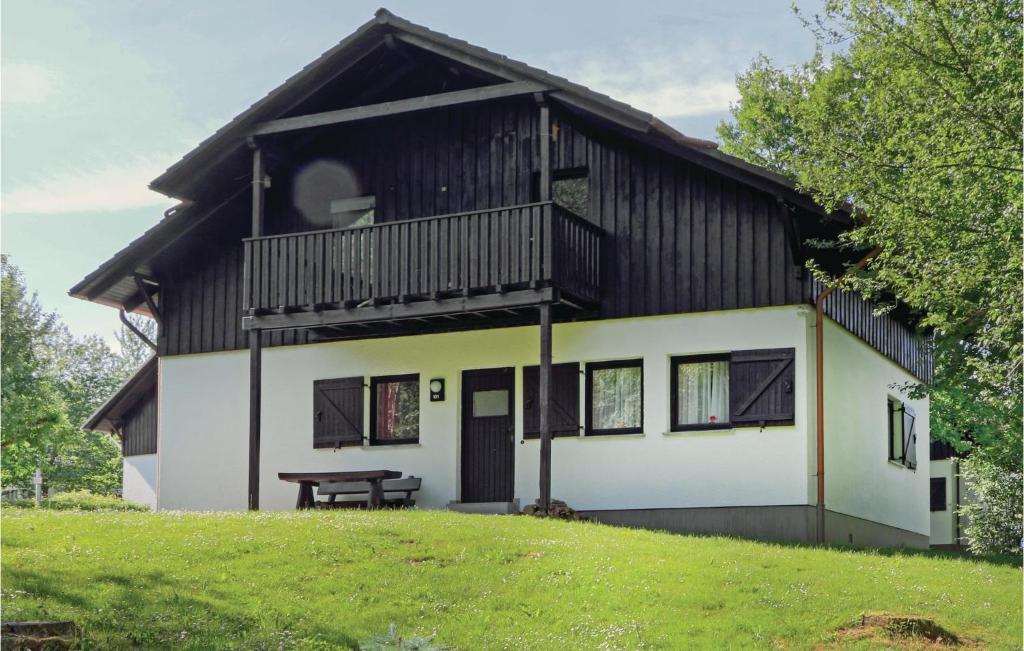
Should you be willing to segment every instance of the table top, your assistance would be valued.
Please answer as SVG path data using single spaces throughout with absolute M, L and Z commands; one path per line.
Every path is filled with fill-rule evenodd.
M 402 477 L 402 473 L 398 471 L 386 470 L 364 470 L 360 471 L 305 472 L 279 472 L 278 476 L 280 480 L 299 483 L 306 482 L 310 483 L 356 481 L 367 481 L 389 479 L 397 479 Z

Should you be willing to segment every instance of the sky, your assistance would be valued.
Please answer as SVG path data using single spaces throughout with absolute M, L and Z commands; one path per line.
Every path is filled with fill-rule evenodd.
M 294 0 L 287 2 L 264 0 L 60 0 L 4 0 L 0 6 L 0 250 L 22 269 L 29 287 L 47 310 L 59 312 L 75 335 L 98 334 L 112 341 L 119 324 L 116 309 L 67 297 L 67 289 L 155 223 L 175 201 L 147 189 L 147 184 L 204 138 L 372 17 L 382 0 Z M 780 66 L 802 62 L 812 56 L 815 40 L 791 9 L 791 0 L 537 1 L 494 2 L 451 0 L 428 2 L 396 1 L 384 6 L 402 17 L 579 82 L 652 113 L 688 135 L 716 140 L 715 128 L 738 98 L 734 79 L 761 53 Z M 813 14 L 821 0 L 797 0 L 802 13 Z

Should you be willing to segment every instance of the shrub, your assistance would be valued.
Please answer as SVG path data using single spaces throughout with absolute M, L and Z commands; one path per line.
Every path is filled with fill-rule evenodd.
M 970 456 L 961 463 L 961 472 L 968 490 L 971 496 L 960 509 L 960 514 L 969 518 L 964 528 L 970 550 L 982 554 L 999 554 L 1004 553 L 1021 554 L 1023 533 L 1022 516 L 1022 503 L 1024 496 L 1021 472 L 1005 468 L 979 454 Z
M 42 503 L 42 508 L 54 510 L 110 511 L 148 511 L 150 507 L 126 501 L 118 497 L 106 495 L 98 495 L 85 490 L 62 493 L 45 499 Z

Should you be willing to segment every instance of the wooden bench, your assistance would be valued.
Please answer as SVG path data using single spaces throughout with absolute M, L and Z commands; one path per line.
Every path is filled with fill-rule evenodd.
M 370 488 L 369 482 L 361 481 L 344 481 L 340 482 L 324 482 L 318 485 L 317 492 L 318 496 L 327 496 L 327 501 L 320 500 L 316 504 L 318 508 L 367 508 Z M 416 505 L 412 494 L 420 489 L 422 479 L 410 476 L 399 479 L 391 479 L 382 481 L 381 485 L 383 496 L 382 505 L 388 507 L 408 508 Z M 337 496 L 364 495 L 367 499 L 357 500 L 346 500 L 338 501 Z M 388 496 L 403 493 L 404 496 L 392 497 Z

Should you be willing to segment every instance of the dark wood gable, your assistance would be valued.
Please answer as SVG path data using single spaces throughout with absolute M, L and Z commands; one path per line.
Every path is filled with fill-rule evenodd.
M 314 411 L 313 415 L 314 431 L 313 448 L 330 448 L 361 445 L 364 438 L 364 379 L 359 377 L 322 380 L 314 382 Z
M 729 387 L 730 421 L 736 426 L 752 426 L 792 425 L 794 421 L 795 401 L 794 394 L 795 366 L 794 362 L 795 350 L 791 348 L 771 349 L 735 351 L 731 354 Z
M 151 393 L 122 416 L 119 426 L 119 431 L 122 441 L 122 456 L 131 456 L 157 453 L 157 435 L 158 429 L 157 412 L 157 397 L 155 393 Z
M 773 193 L 720 166 L 705 166 L 694 158 L 673 154 L 550 95 L 550 170 L 555 179 L 568 172 L 586 179 L 585 219 L 601 230 L 598 309 L 564 318 L 611 318 L 809 304 L 819 289 L 803 269 L 804 240 L 833 238 L 842 227 L 791 203 L 784 187 Z M 331 227 L 301 208 L 297 179 L 315 165 L 327 163 L 345 171 L 336 188 L 320 186 L 326 194 L 316 200 L 326 206 L 334 198 L 373 197 L 374 222 L 380 224 L 455 213 L 505 210 L 538 201 L 541 128 L 533 96 L 518 96 L 402 114 L 267 137 L 261 141 L 271 182 L 266 191 L 264 235 L 306 233 Z M 160 333 L 159 353 L 167 355 L 242 349 L 249 344 L 241 323 L 245 276 L 241 239 L 250 235 L 250 196 L 234 187 L 239 177 L 209 178 L 195 186 L 205 208 L 226 202 L 186 239 L 153 261 L 152 273 L 161 284 L 160 300 L 165 324 Z M 508 82 L 404 41 L 375 51 L 338 73 L 320 92 L 272 117 L 283 118 L 411 97 L 419 93 L 447 93 Z M 927 381 L 931 372 L 911 330 L 904 324 L 860 312 L 836 309 L 838 298 L 825 305 L 833 318 L 908 370 Z M 286 328 L 261 334 L 267 346 L 302 344 L 317 340 L 308 330 Z M 335 329 L 332 338 L 392 335 L 388 323 L 366 328 Z M 469 241 L 461 235 L 437 233 L 450 239 L 452 251 Z M 516 325 L 520 322 L 488 318 L 485 325 Z M 445 325 L 449 329 L 480 327 L 483 322 Z
M 580 363 L 564 363 L 552 365 L 552 391 L 551 430 L 553 436 L 578 436 L 580 427 L 579 409 L 580 387 Z M 538 438 L 540 429 L 539 420 L 539 366 L 528 366 L 523 368 L 523 391 L 524 399 L 523 412 L 524 422 L 523 429 L 525 438 Z

